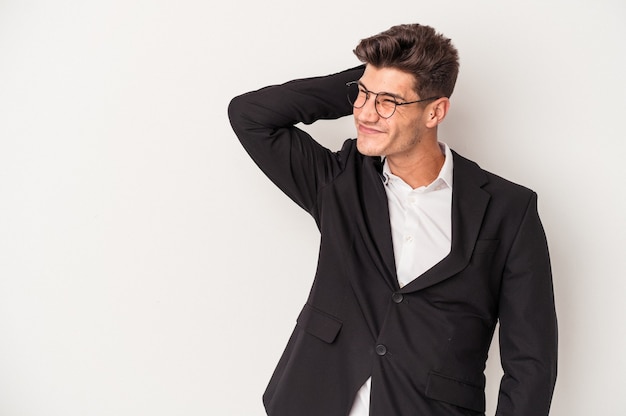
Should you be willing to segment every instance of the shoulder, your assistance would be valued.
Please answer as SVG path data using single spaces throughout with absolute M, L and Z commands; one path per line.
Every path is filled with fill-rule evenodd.
M 519 197 L 526 200 L 536 193 L 533 190 L 521 184 L 512 181 L 499 175 L 484 169 L 477 163 L 460 155 L 452 150 L 454 162 L 455 184 L 459 182 L 456 181 L 457 176 L 466 179 L 468 178 L 493 196 L 503 196 L 511 198 Z M 461 183 L 466 182 L 462 180 Z

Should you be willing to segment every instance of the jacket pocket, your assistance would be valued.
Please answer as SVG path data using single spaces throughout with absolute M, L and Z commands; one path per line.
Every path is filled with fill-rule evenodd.
M 434 372 L 430 372 L 426 389 L 426 395 L 430 398 L 464 408 L 480 412 L 485 412 L 485 399 L 484 388 L 447 376 Z
M 297 319 L 297 324 L 303 328 L 308 333 L 328 343 L 334 342 L 342 326 L 342 321 L 337 318 L 318 309 L 306 303 L 303 309 Z

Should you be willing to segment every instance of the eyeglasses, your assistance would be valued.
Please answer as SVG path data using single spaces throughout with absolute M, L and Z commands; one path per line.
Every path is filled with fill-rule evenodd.
M 359 109 L 363 107 L 371 95 L 375 95 L 375 109 L 379 116 L 385 119 L 390 118 L 395 112 L 397 106 L 401 106 L 411 104 L 423 102 L 440 98 L 441 97 L 432 97 L 414 101 L 406 102 L 399 102 L 395 96 L 385 92 L 377 93 L 367 90 L 361 85 L 359 81 L 351 81 L 346 84 L 348 100 L 353 107 Z

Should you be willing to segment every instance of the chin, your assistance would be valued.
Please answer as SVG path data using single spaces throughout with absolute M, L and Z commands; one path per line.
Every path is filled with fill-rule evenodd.
M 369 156 L 383 156 L 384 154 L 383 150 L 381 147 L 373 145 L 370 139 L 369 144 L 367 139 L 357 138 L 357 149 L 362 155 Z

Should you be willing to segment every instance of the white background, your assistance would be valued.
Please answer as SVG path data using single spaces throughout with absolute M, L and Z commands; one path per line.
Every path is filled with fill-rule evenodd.
M 261 396 L 308 293 L 317 257 L 318 234 L 312 220 L 270 184 L 250 161 L 232 133 L 225 113 L 230 98 L 243 92 L 294 78 L 332 73 L 358 64 L 351 51 L 359 40 L 401 22 L 429 24 L 453 39 L 461 55 L 461 73 L 440 138 L 485 168 L 536 190 L 551 250 L 560 328 L 560 370 L 551 416 L 626 415 L 626 225 L 624 115 L 626 108 L 626 4 L 622 1 L 319 1 L 313 2 L 236 0 L 217 2 L 195 0 L 31 1 L 0 0 L 0 416 L 263 415 Z M 353 134 L 350 118 L 314 125 L 310 130 L 331 149 Z M 488 415 L 493 414 L 500 370 L 495 349 L 488 365 Z

